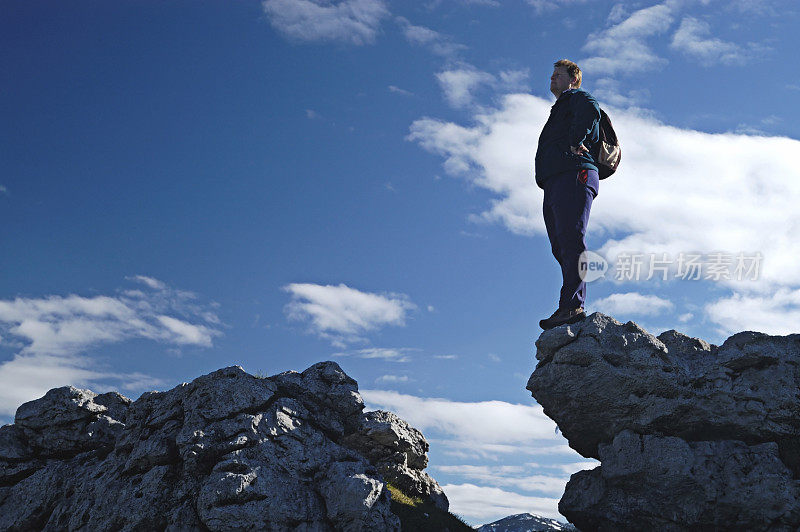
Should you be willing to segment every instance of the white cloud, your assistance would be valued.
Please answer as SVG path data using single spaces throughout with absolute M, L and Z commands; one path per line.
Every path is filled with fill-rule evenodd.
M 398 362 L 409 362 L 411 359 L 409 353 L 420 350 L 412 348 L 366 348 L 348 352 L 339 352 L 332 355 L 338 357 L 352 357 L 366 359 L 380 359 L 385 361 Z
M 163 290 L 167 288 L 165 283 L 159 280 L 155 279 L 151 277 L 140 275 L 128 277 L 126 279 L 138 282 L 144 284 L 150 288 L 156 290 Z
M 475 5 L 482 6 L 497 7 L 501 5 L 499 0 L 455 0 L 455 3 L 466 5 Z M 444 0 L 429 0 L 425 5 L 426 9 L 432 10 L 438 7 L 442 4 Z
M 564 439 L 555 434 L 555 423 L 544 414 L 541 407 L 509 403 L 501 401 L 458 402 L 440 398 L 425 398 L 402 394 L 393 391 L 373 390 L 360 390 L 369 408 L 377 408 L 390 410 L 422 431 L 433 430 L 468 444 L 516 445 L 524 443 L 534 447 L 539 444 L 544 447 L 563 444 Z
M 382 375 L 376 379 L 376 383 L 394 383 L 409 382 L 409 376 L 386 375 Z
M 449 360 L 454 360 L 458 358 L 458 356 L 453 354 L 446 354 L 444 355 L 435 355 L 432 357 L 436 359 Z
M 489 443 L 476 441 L 429 437 L 428 441 L 437 448 L 445 455 L 451 458 L 464 460 L 485 459 L 494 461 L 505 458 L 527 455 L 537 457 L 545 456 L 556 457 L 567 457 L 574 458 L 575 451 L 570 448 L 566 442 L 550 445 L 538 443 L 532 446 L 521 444 Z
M 165 306 L 160 295 L 150 296 L 139 292 L 142 297 L 133 297 L 129 295 L 84 297 L 73 295 L 64 297 L 56 296 L 35 299 L 19 298 L 12 300 L 0 300 L 0 326 L 10 335 L 27 343 L 21 354 L 70 355 L 100 344 L 118 342 L 133 338 L 143 338 L 170 343 L 210 346 L 212 337 L 221 333 L 209 326 L 189 323 L 170 316 L 160 315 Z M 170 309 L 174 312 L 187 313 L 187 307 L 176 300 Z M 197 318 L 196 312 L 189 310 L 189 314 Z
M 447 484 L 442 486 L 450 501 L 450 511 L 456 514 L 479 521 L 488 522 L 513 514 L 524 513 L 532 513 L 555 519 L 559 518 L 563 520 L 558 511 L 558 498 L 552 498 L 527 496 L 493 487 L 479 486 L 467 483 L 468 484 Z
M 722 298 L 705 306 L 705 310 L 709 320 L 717 324 L 722 332 L 726 334 L 732 334 L 739 331 L 748 330 L 777 335 L 800 333 L 800 289 L 781 288 L 772 294 L 761 295 L 736 293 L 729 297 Z
M 434 54 L 445 57 L 451 57 L 466 49 L 466 46 L 453 41 L 452 37 L 448 36 L 426 27 L 411 24 L 408 20 L 403 17 L 397 17 L 396 19 L 401 28 L 406 39 L 412 44 L 428 48 Z
M 113 296 L 84 297 L 76 295 L 0 300 L 0 328 L 3 332 L 2 345 L 19 351 L 12 359 L 0 363 L 0 414 L 11 414 L 20 403 L 42 396 L 50 388 L 70 384 L 78 386 L 96 385 L 110 379 L 119 381 L 124 389 L 133 389 L 158 383 L 158 379 L 142 374 L 122 374 L 103 368 L 88 352 L 95 347 L 138 338 L 174 345 L 212 346 L 212 338 L 222 333 L 212 325 L 220 323 L 211 304 L 198 303 L 196 294 L 170 289 L 162 282 L 146 276 L 136 276 L 129 279 L 147 285 L 152 291 L 129 290 Z
M 589 0 L 526 0 L 528 4 L 532 6 L 536 11 L 538 15 L 548 11 L 552 11 L 562 7 L 567 7 L 585 3 Z
M 648 39 L 667 31 L 674 20 L 673 11 L 668 2 L 636 11 L 614 26 L 589 35 L 583 50 L 595 55 L 581 61 L 581 68 L 587 72 L 595 74 L 607 74 L 628 73 L 655 69 L 666 63 L 665 59 L 658 56 L 647 43 Z
M 463 3 L 469 5 L 481 5 L 486 6 L 497 7 L 501 5 L 498 0 L 459 0 Z
M 673 309 L 674 305 L 671 301 L 654 295 L 646 295 L 636 292 L 629 292 L 627 293 L 615 293 L 594 302 L 592 306 L 595 309 L 606 314 L 617 316 L 634 315 L 640 315 L 651 316 L 658 315 Z
M 440 72 L 436 74 L 436 78 L 445 95 L 445 98 L 451 106 L 458 108 L 468 106 L 472 104 L 475 97 L 475 92 L 482 86 L 493 86 L 497 79 L 491 74 L 479 70 L 469 65 L 464 65 L 459 68 Z
M 556 424 L 544 414 L 540 406 L 517 404 L 500 401 L 461 402 L 440 398 L 417 397 L 392 391 L 362 389 L 361 393 L 368 408 L 392 411 L 423 432 L 433 448 L 445 458 L 463 460 L 492 460 L 492 466 L 463 464 L 431 465 L 432 469 L 447 475 L 450 483 L 443 487 L 451 503 L 451 511 L 477 521 L 498 519 L 512 513 L 531 512 L 557 517 L 557 498 L 527 496 L 500 488 L 526 492 L 536 495 L 560 496 L 569 474 L 587 466 L 586 460 L 574 465 L 579 456 L 556 431 Z M 523 456 L 533 456 L 545 466 L 536 463 L 507 465 L 501 460 L 518 460 Z
M 611 10 L 607 18 L 607 22 L 610 24 L 616 24 L 626 19 L 629 15 L 626 6 L 622 3 L 618 3 L 613 5 Z
M 382 20 L 390 14 L 384 0 L 265 0 L 261 4 L 273 27 L 292 40 L 299 41 L 338 41 L 356 45 L 361 45 L 374 42 Z
M 611 78 L 600 78 L 591 83 L 591 93 L 606 106 L 621 108 L 630 108 L 639 106 L 650 100 L 650 93 L 648 89 L 635 87 L 631 88 L 627 85 L 623 90 L 623 85 L 619 80 Z
M 343 346 L 346 342 L 363 341 L 360 335 L 387 325 L 404 326 L 407 313 L 417 307 L 403 294 L 383 295 L 359 291 L 342 284 L 337 286 L 306 283 L 293 283 L 283 288 L 292 295 L 292 301 L 287 305 L 286 310 L 289 319 L 309 322 L 310 331 L 333 341 L 335 346 Z
M 577 471 L 577 468 L 557 476 L 538 474 L 530 474 L 533 469 L 541 469 L 538 465 L 534 468 L 518 466 L 455 465 L 450 466 L 435 466 L 436 470 L 451 475 L 478 482 L 483 485 L 489 485 L 499 487 L 504 487 L 529 492 L 539 492 L 540 494 L 560 498 L 571 474 Z
M 752 52 L 732 42 L 727 42 L 717 38 L 710 38 L 711 31 L 708 23 L 687 15 L 682 21 L 674 35 L 670 46 L 674 49 L 683 53 L 695 59 L 703 65 L 707 66 L 717 63 L 721 63 L 726 65 L 743 63 L 752 57 Z
M 600 184 L 600 193 L 593 205 L 589 230 L 601 255 L 612 261 L 622 253 L 665 253 L 675 262 L 680 253 L 725 254 L 763 257 L 757 281 L 725 279 L 713 282 L 746 295 L 743 302 L 785 289 L 790 293 L 800 288 L 800 268 L 796 268 L 800 250 L 800 214 L 795 199 L 800 196 L 800 171 L 793 156 L 800 151 L 800 141 L 791 138 L 743 135 L 732 133 L 714 134 L 669 126 L 639 112 L 608 109 L 624 150 L 621 167 L 615 175 Z M 525 94 L 504 95 L 496 108 L 483 108 L 474 112 L 469 126 L 425 117 L 412 123 L 408 139 L 442 158 L 445 172 L 491 192 L 495 199 L 473 220 L 485 222 L 500 222 L 515 234 L 546 235 L 541 213 L 542 193 L 533 180 L 533 158 L 538 137 L 550 110 L 551 101 Z M 758 299 L 751 301 L 774 318 L 762 323 L 754 322 L 753 327 L 788 332 L 789 324 L 775 327 L 789 307 Z
M 775 286 L 800 286 L 800 268 L 796 268 L 796 257 L 800 255 L 800 214 L 793 202 L 800 194 L 800 171 L 792 155 L 800 150 L 800 141 L 788 138 L 708 133 L 671 127 L 635 112 L 609 109 L 622 145 L 623 157 L 619 172 L 601 184 L 599 196 L 593 205 L 590 232 L 605 238 L 600 253 L 610 260 L 622 253 L 667 253 L 673 260 L 682 252 L 763 254 L 759 281 L 721 281 L 734 288 L 767 290 Z M 411 124 L 409 139 L 418 142 L 422 147 L 443 157 L 445 170 L 495 194 L 495 198 L 478 219 L 502 223 L 515 233 L 545 235 L 541 212 L 542 193 L 533 180 L 533 157 L 538 137 L 552 102 L 529 95 L 514 94 L 505 96 L 498 108 L 478 112 L 471 127 L 424 117 Z
M 6 186 L 0 185 L 0 194 L 7 195 L 8 195 L 8 190 Z
M 407 90 L 398 87 L 391 84 L 388 88 L 389 91 L 392 92 L 406 96 L 413 96 L 413 93 Z
M 212 339 L 216 331 L 205 326 L 192 324 L 169 316 L 162 316 L 157 316 L 158 321 L 172 334 L 172 342 L 183 345 L 196 345 L 206 347 L 212 346 Z
M 725 8 L 731 8 L 745 14 L 757 15 L 764 16 L 764 15 L 779 16 L 785 12 L 785 4 L 780 0 L 728 0 L 725 4 Z
M 505 92 L 523 90 L 527 89 L 529 70 L 507 70 L 499 72 L 497 76 L 480 70 L 472 65 L 465 63 L 461 63 L 456 67 L 437 73 L 436 78 L 444 94 L 446 100 L 453 108 L 462 108 L 474 105 L 480 91 L 488 89 Z

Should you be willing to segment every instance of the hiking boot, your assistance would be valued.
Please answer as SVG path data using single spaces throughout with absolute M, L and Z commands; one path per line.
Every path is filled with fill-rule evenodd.
M 559 308 L 554 311 L 554 312 L 550 317 L 540 320 L 539 323 L 540 327 L 545 330 L 552 327 L 551 324 L 549 327 L 549 325 L 553 320 L 557 318 L 561 309 Z
M 582 306 L 575 309 L 564 309 L 560 308 L 553 313 L 550 317 L 539 322 L 541 328 L 547 330 L 565 324 L 570 324 L 578 322 L 584 319 L 586 315 Z

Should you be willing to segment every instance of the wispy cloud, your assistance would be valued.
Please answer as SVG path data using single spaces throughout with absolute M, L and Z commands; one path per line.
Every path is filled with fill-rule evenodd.
M 558 498 L 536 497 L 523 495 L 495 487 L 482 486 L 466 483 L 468 484 L 447 484 L 442 486 L 450 501 L 450 512 L 480 521 L 491 521 L 511 514 L 532 513 L 554 519 L 558 518 L 563 519 L 558 510 Z
M 166 284 L 158 280 L 151 277 L 141 275 L 137 275 L 126 278 L 126 279 L 144 284 L 150 288 L 156 290 L 164 290 L 167 288 Z
M 648 43 L 649 38 L 665 33 L 670 27 L 674 20 L 673 10 L 665 3 L 635 11 L 625 19 L 609 28 L 589 35 L 583 49 L 593 55 L 581 61 L 581 68 L 589 73 L 613 75 L 621 72 L 628 73 L 651 70 L 666 64 L 666 59 L 659 57 Z
M 0 194 L 4 195 L 8 195 L 8 190 L 6 186 L 0 185 Z
M 190 345 L 210 348 L 214 337 L 220 335 L 219 321 L 212 303 L 201 303 L 198 296 L 190 292 L 171 289 L 161 281 L 145 276 L 136 276 L 129 279 L 145 285 L 149 290 L 127 290 L 111 296 L 84 297 L 76 295 L 0 300 L 0 330 L 3 334 L 0 344 L 18 351 L 13 359 L 0 364 L 0 413 L 11 413 L 20 403 L 40 396 L 50 388 L 67 384 L 80 385 L 111 379 L 122 381 L 122 388 L 160 382 L 144 374 L 123 374 L 101 368 L 88 352 L 99 346 L 140 338 L 170 345 Z
M 393 85 L 388 86 L 388 91 L 406 96 L 413 96 L 413 93 L 409 91 Z
M 437 73 L 436 78 L 444 94 L 446 100 L 452 107 L 461 108 L 472 106 L 475 102 L 480 91 L 490 89 L 494 91 L 509 92 L 526 89 L 529 72 L 525 70 L 508 70 L 500 72 L 497 76 L 480 70 L 471 65 L 464 62 L 453 68 Z
M 717 325 L 724 334 L 729 335 L 742 330 L 749 330 L 779 335 L 792 334 L 800 332 L 800 289 L 781 288 L 772 294 L 746 294 L 736 293 L 732 295 L 707 304 L 705 308 L 709 320 Z
M 647 102 L 650 98 L 650 93 L 648 89 L 635 86 L 627 86 L 623 89 L 623 84 L 617 79 L 604 77 L 594 80 L 591 84 L 591 91 L 594 96 L 605 105 L 620 108 L 634 108 Z
M 391 375 L 382 375 L 376 379 L 376 383 L 402 383 L 409 382 L 409 377 L 404 375 L 403 376 Z
M 599 299 L 592 304 L 592 308 L 609 315 L 619 316 L 634 315 L 653 316 L 662 314 L 673 309 L 674 305 L 671 301 L 654 295 L 646 295 L 636 292 L 629 292 L 625 293 L 618 293 L 612 294 L 604 298 Z
M 462 51 L 468 49 L 465 45 L 457 43 L 451 37 L 426 27 L 412 24 L 405 17 L 397 17 L 396 20 L 408 42 L 414 45 L 424 47 L 430 50 L 434 54 L 445 57 L 452 57 Z
M 384 0 L 264 0 L 262 6 L 273 27 L 291 40 L 312 42 L 317 41 L 337 41 L 357 45 L 361 45 L 374 42 L 382 20 L 390 14 Z
M 618 3 L 613 5 L 607 17 L 607 23 L 612 24 L 616 24 L 626 19 L 629 15 L 627 8 L 624 3 Z
M 564 7 L 570 7 L 579 4 L 585 3 L 589 0 L 526 0 L 526 2 L 534 8 L 538 15 L 548 11 L 552 11 Z
M 449 104 L 455 108 L 465 107 L 473 103 L 475 92 L 482 86 L 491 86 L 495 83 L 496 79 L 493 75 L 479 70 L 469 65 L 464 65 L 459 68 L 443 71 L 436 74 L 436 78 Z
M 292 320 L 307 322 L 311 332 L 332 341 L 334 345 L 342 347 L 350 342 L 363 341 L 363 334 L 387 325 L 404 326 L 408 312 L 416 308 L 406 295 L 400 294 L 380 294 L 363 292 L 345 285 L 320 285 L 308 283 L 293 283 L 282 288 L 291 294 L 292 300 L 286 307 L 287 317 Z
M 559 498 L 562 494 L 571 474 L 584 469 L 592 469 L 600 464 L 596 460 L 568 464 L 555 464 L 547 466 L 536 463 L 520 465 L 452 465 L 434 466 L 434 470 L 484 485 L 515 489 L 515 491 L 534 492 L 538 494 Z
M 333 353 L 335 357 L 351 357 L 365 359 L 376 359 L 394 362 L 409 362 L 411 359 L 410 354 L 420 350 L 413 348 L 366 348 L 353 351 Z
M 707 66 L 718 63 L 727 65 L 744 63 L 754 58 L 758 47 L 751 43 L 747 48 L 737 44 L 712 37 L 710 26 L 707 22 L 688 16 L 683 18 L 679 27 L 674 35 L 670 46 L 675 50 L 679 51 L 696 60 L 703 65 Z
M 426 398 L 380 390 L 360 390 L 368 407 L 390 410 L 427 434 L 431 432 L 436 438 L 447 437 L 448 444 L 458 448 L 462 451 L 469 450 L 485 452 L 492 451 L 503 453 L 507 448 L 516 449 L 522 446 L 529 446 L 535 453 L 538 447 L 547 453 L 552 452 L 551 447 L 567 447 L 564 439 L 555 433 L 555 423 L 544 414 L 540 406 L 516 404 L 501 401 L 459 402 L 441 398 Z

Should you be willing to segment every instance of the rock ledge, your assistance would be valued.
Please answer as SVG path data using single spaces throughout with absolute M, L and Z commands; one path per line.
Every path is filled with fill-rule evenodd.
M 560 512 L 583 531 L 796 530 L 800 527 L 800 339 L 800 335 L 773 336 L 752 332 L 735 333 L 719 347 L 672 330 L 655 337 L 631 321 L 624 324 L 597 312 L 580 323 L 544 331 L 536 343 L 538 364 L 527 386 L 548 416 L 555 420 L 571 446 L 584 456 L 601 460 L 600 467 L 573 475 L 559 504 Z

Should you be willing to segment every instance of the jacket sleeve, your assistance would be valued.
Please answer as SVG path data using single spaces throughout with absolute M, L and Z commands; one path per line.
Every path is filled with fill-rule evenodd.
M 572 120 L 568 134 L 570 146 L 576 147 L 585 141 L 601 118 L 599 106 L 594 98 L 588 94 L 578 92 L 570 99 L 569 103 L 572 108 Z

